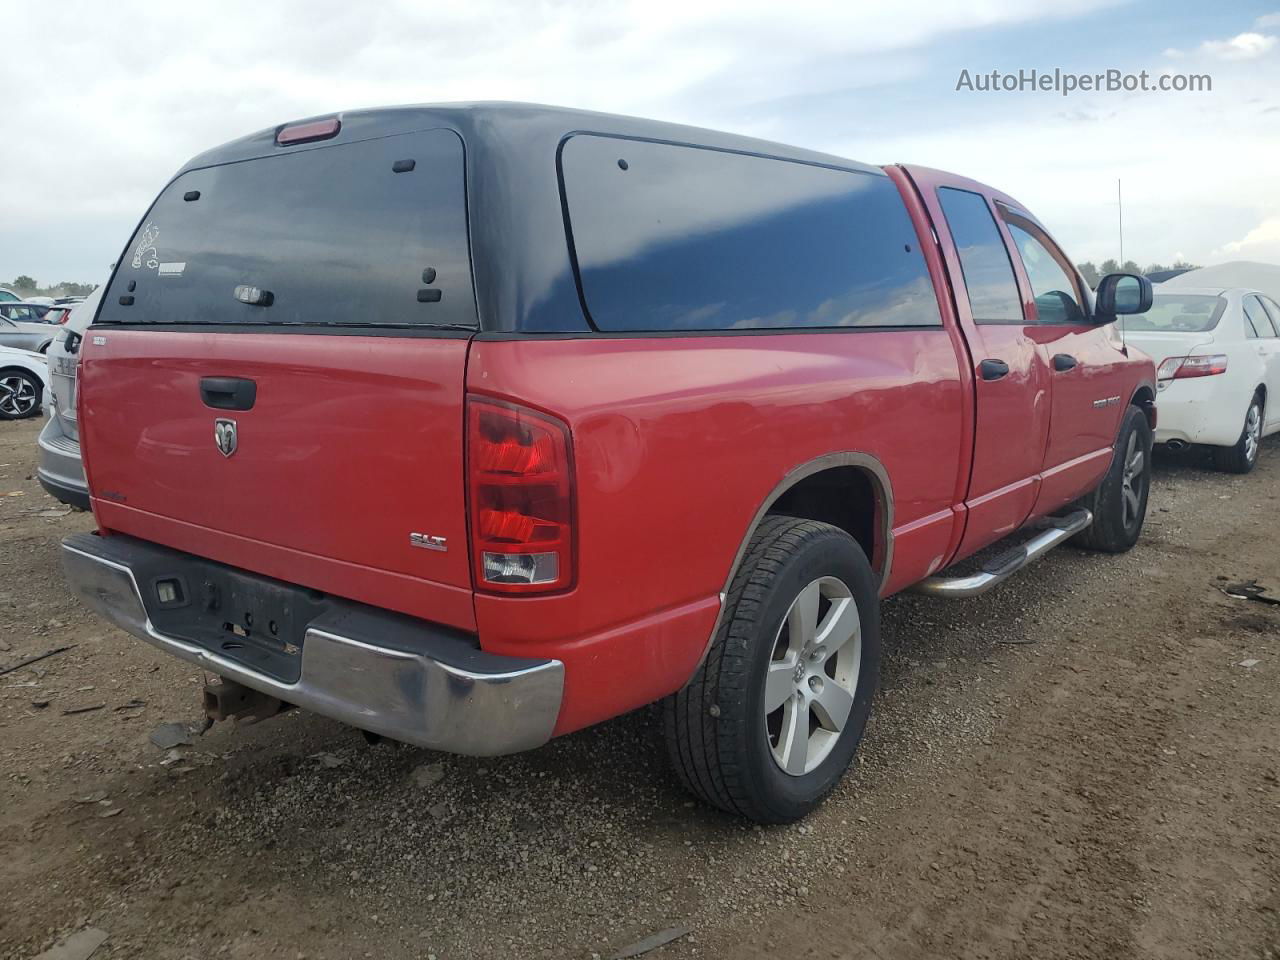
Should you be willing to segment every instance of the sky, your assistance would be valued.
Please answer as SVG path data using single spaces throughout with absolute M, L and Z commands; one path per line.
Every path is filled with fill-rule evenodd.
M 1204 264 L 1244 259 L 1280 262 L 1280 0 L 1223 3 L 1104 0 L 973 0 L 969 2 L 761 2 L 750 0 L 608 2 L 471 0 L 467 3 L 196 0 L 185 3 L 10 0 L 6 46 L 31 52 L 0 58 L 6 148 L 0 150 L 0 281 L 26 273 L 42 283 L 102 281 L 152 199 L 188 158 L 214 145 L 292 119 L 369 106 L 485 99 L 530 101 L 649 117 L 753 135 L 873 163 L 909 162 L 950 170 L 990 184 L 1015 197 L 1042 220 L 1076 262 L 1121 257 L 1116 181 L 1123 195 L 1123 255 L 1143 265 L 1182 259 Z M 1054 92 L 957 89 L 962 76 L 1037 71 L 1207 74 L 1213 89 L 1199 92 Z

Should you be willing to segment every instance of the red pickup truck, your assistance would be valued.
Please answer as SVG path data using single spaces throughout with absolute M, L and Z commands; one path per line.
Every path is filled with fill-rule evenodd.
M 71 583 L 88 603 L 129 632 L 224 679 L 205 688 L 210 714 L 264 716 L 294 704 L 398 741 L 471 755 L 514 752 L 659 701 L 675 770 L 698 797 L 762 823 L 802 817 L 836 785 L 860 741 L 879 673 L 878 599 L 912 586 L 939 596 L 973 596 L 1066 539 L 1117 552 L 1136 542 L 1145 514 L 1156 386 L 1152 361 L 1122 344 L 1111 321 L 1150 306 L 1148 282 L 1113 274 L 1093 294 L 1035 216 L 1009 196 L 962 177 L 910 166 L 875 167 L 776 144 L 662 123 L 521 104 L 372 109 L 279 126 L 197 156 L 162 190 L 121 257 L 83 348 L 78 411 L 97 534 L 68 537 L 62 553 Z M 988 561 L 951 566 L 1011 537 Z

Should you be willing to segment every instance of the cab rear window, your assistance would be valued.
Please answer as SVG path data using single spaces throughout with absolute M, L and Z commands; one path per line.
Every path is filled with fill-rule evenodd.
M 452 130 L 436 130 L 344 144 L 333 144 L 189 171 L 167 186 L 133 236 L 104 299 L 98 323 L 251 324 L 377 327 L 475 327 L 476 317 L 468 250 L 462 141 Z
M 683 145 L 578 134 L 565 142 L 561 157 L 562 181 L 582 297 L 593 325 L 603 331 L 691 331 L 774 328 L 940 327 L 940 312 L 916 235 L 896 186 L 881 174 Z

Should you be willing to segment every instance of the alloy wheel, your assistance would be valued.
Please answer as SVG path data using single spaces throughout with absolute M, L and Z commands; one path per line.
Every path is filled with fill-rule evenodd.
M 34 409 L 38 400 L 35 386 L 27 378 L 15 375 L 0 378 L 0 410 L 9 416 L 20 417 L 30 414 Z
M 766 677 L 763 702 L 764 721 L 773 759 L 785 773 L 799 777 L 816 769 L 833 750 L 852 711 L 861 663 L 861 629 L 858 609 L 849 586 L 836 577 L 816 578 L 799 592 L 779 627 Z
M 1141 509 L 1141 496 L 1145 479 L 1146 456 L 1143 449 L 1138 443 L 1138 433 L 1132 432 L 1129 437 L 1124 456 L 1122 478 L 1122 520 L 1124 528 L 1128 531 L 1137 520 Z
M 1246 459 L 1250 464 L 1255 460 L 1260 445 L 1261 435 L 1261 410 L 1256 402 L 1250 406 L 1246 419 L 1244 435 L 1244 450 Z

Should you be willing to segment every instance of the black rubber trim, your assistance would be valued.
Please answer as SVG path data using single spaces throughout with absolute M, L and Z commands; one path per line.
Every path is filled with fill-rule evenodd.
M 82 490 L 60 483 L 48 478 L 42 473 L 37 473 L 37 479 L 43 489 L 56 499 L 63 503 L 86 511 L 90 510 L 90 499 L 87 490 Z
M 440 339 L 468 339 L 480 332 L 478 327 L 455 328 L 451 327 L 434 327 L 429 324 L 399 325 L 342 326 L 311 324 L 247 323 L 225 324 L 197 323 L 186 324 L 138 322 L 134 323 L 109 322 L 93 325 L 90 329 L 96 334 L 108 334 L 114 331 L 133 331 L 146 330 L 170 332 L 259 334 L 288 334 L 336 336 L 415 338 Z
M 495 342 L 541 340 L 617 340 L 640 339 L 694 339 L 699 338 L 801 335 L 898 333 L 915 331 L 941 334 L 949 332 L 941 325 L 899 325 L 892 326 L 806 327 L 705 330 L 561 331 L 483 331 L 475 335 L 476 341 Z

